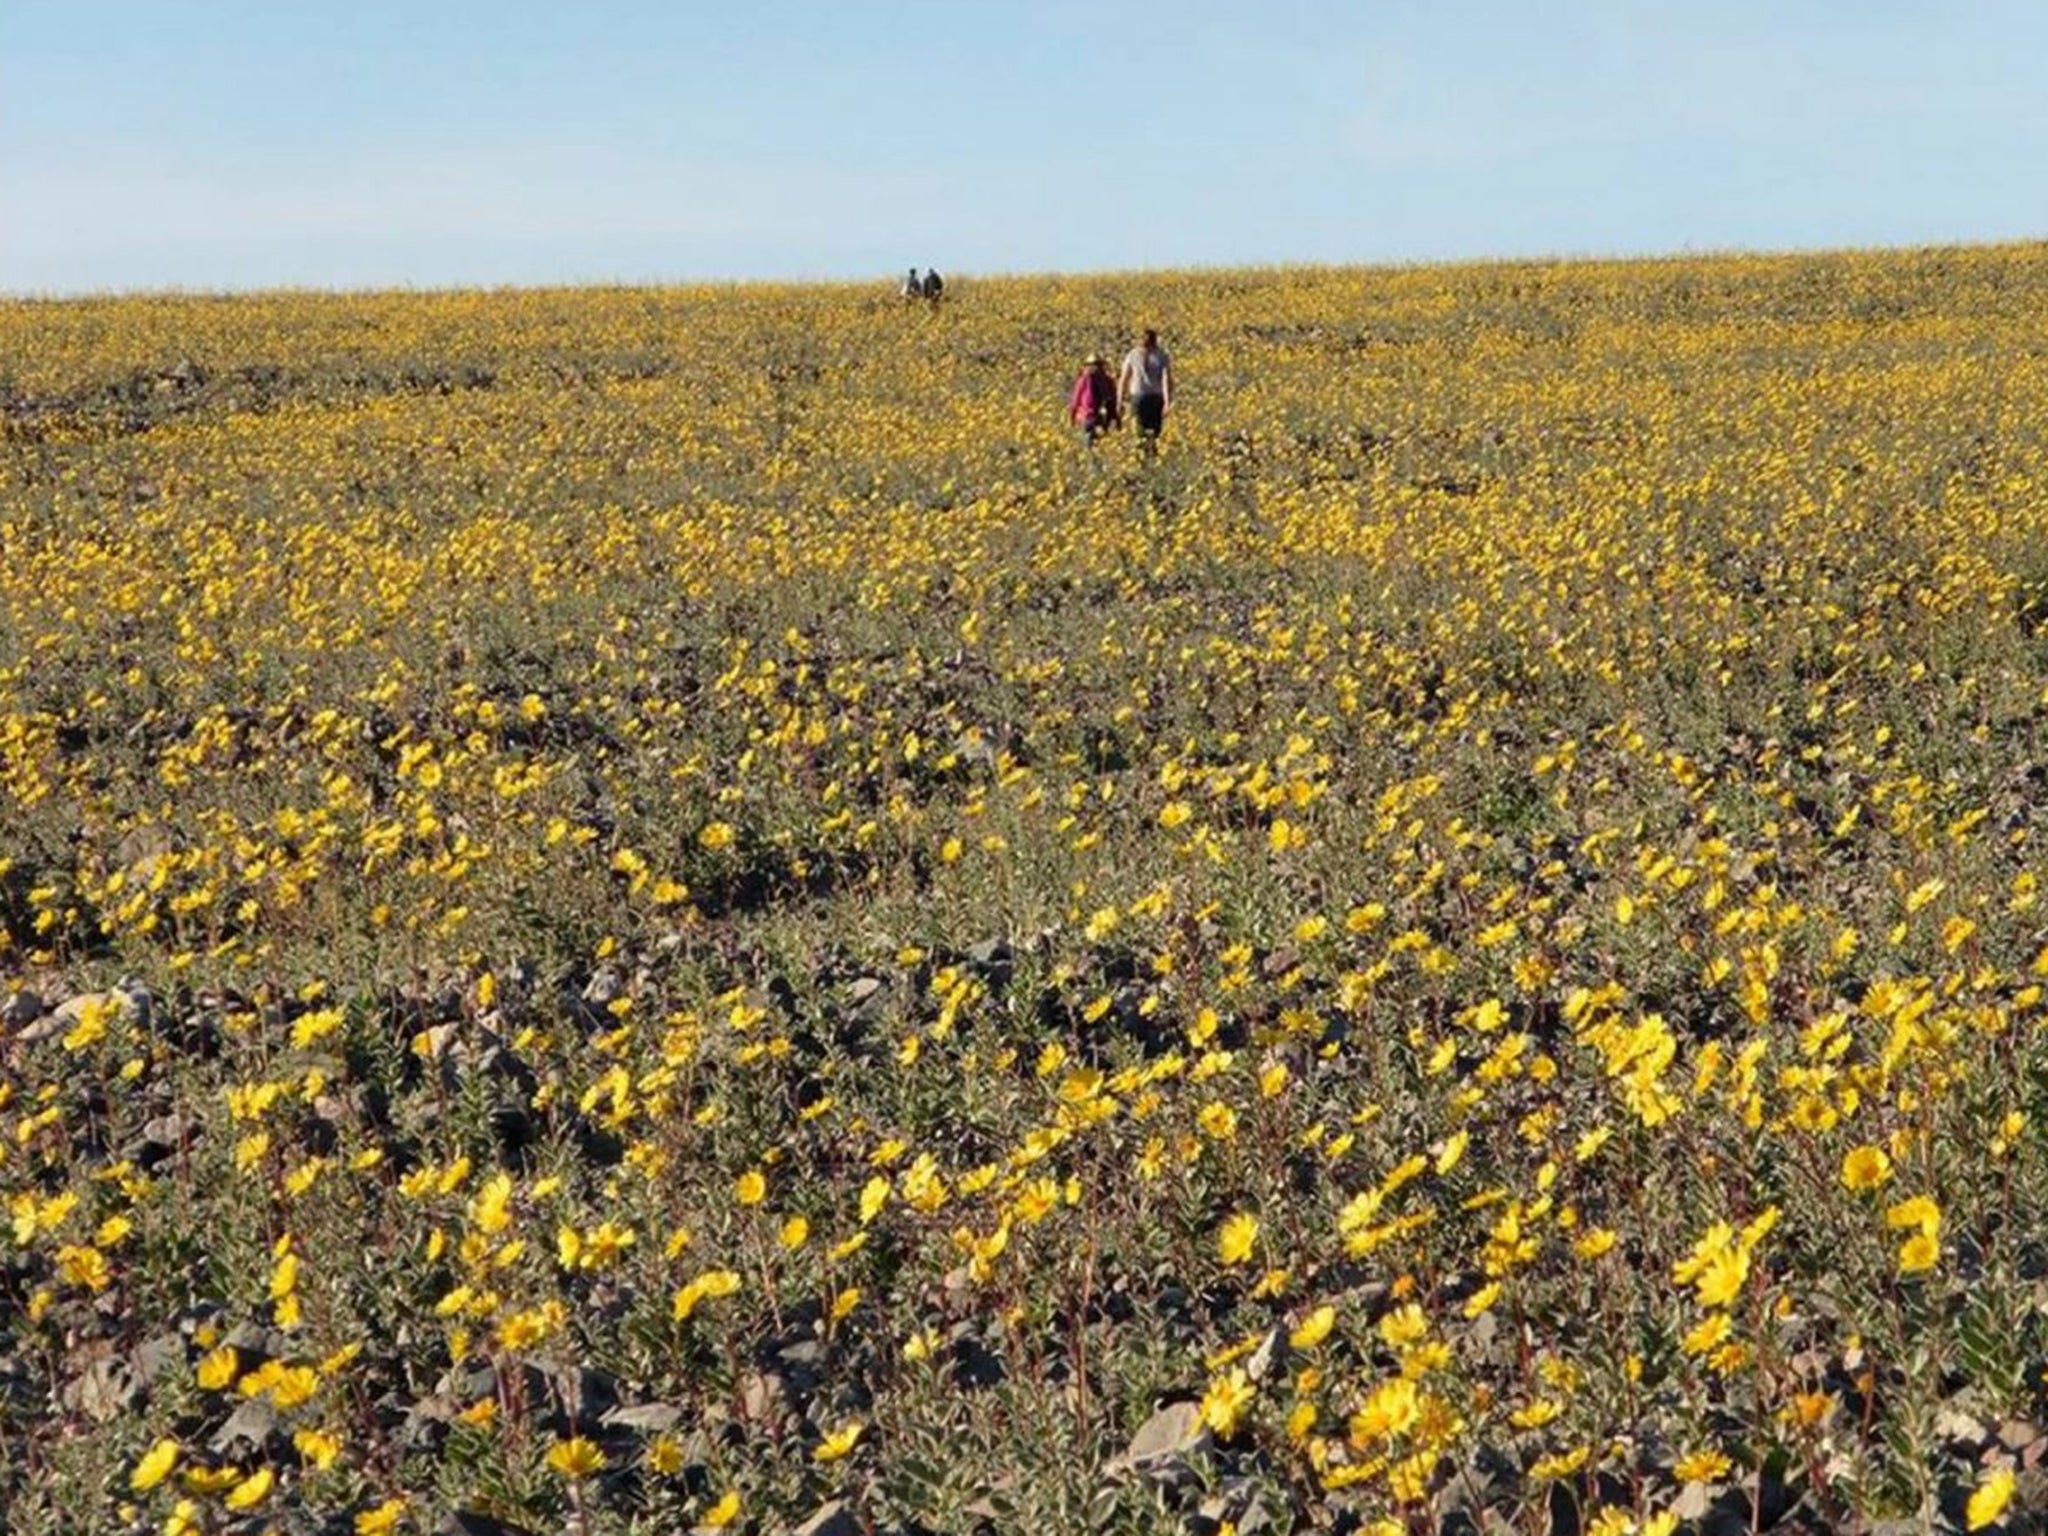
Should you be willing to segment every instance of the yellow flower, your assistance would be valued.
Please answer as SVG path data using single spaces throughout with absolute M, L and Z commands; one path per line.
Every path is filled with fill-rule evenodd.
M 1711 1313 L 1689 1331 L 1680 1342 L 1685 1354 L 1696 1356 L 1708 1354 L 1725 1342 L 1732 1332 L 1732 1322 L 1727 1312 L 1717 1311 Z
M 121 1011 L 121 1004 L 104 996 L 93 996 L 85 999 L 80 1006 L 75 1025 L 62 1038 L 62 1046 L 68 1052 L 76 1052 L 88 1048 L 106 1036 L 108 1021 Z
M 1594 1228 L 1573 1241 L 1572 1247 L 1575 1255 L 1586 1261 L 1595 1260 L 1612 1250 L 1618 1240 L 1618 1234 L 1611 1228 Z
M 1932 1268 L 1939 1262 L 1940 1246 L 1938 1239 L 1925 1231 L 1919 1231 L 1906 1240 L 1898 1253 L 1898 1268 L 1903 1273 L 1922 1272 Z
M 685 1463 L 683 1447 L 673 1436 L 659 1435 L 649 1442 L 644 1454 L 644 1461 L 649 1469 L 660 1475 L 671 1475 L 680 1470 Z
M 1589 1447 L 1582 1445 L 1563 1452 L 1550 1454 L 1540 1458 L 1529 1467 L 1529 1476 L 1539 1481 L 1558 1481 L 1573 1476 L 1584 1466 L 1590 1455 Z
M 300 1429 L 293 1434 L 294 1448 L 317 1470 L 328 1470 L 338 1457 L 341 1447 L 341 1440 L 333 1434 L 311 1429 Z
M 859 1214 L 862 1225 L 870 1224 L 886 1204 L 891 1192 L 891 1185 L 888 1177 L 877 1175 L 870 1178 L 863 1187 L 860 1199 Z
M 737 1489 L 728 1489 L 700 1518 L 700 1525 L 713 1529 L 722 1529 L 732 1523 L 741 1512 L 742 1502 Z
M 1862 1145 L 1850 1151 L 1843 1160 L 1841 1178 L 1843 1185 L 1852 1191 L 1861 1192 L 1879 1187 L 1890 1178 L 1892 1171 L 1891 1159 L 1882 1149 L 1869 1145 Z
M 1727 1455 L 1715 1450 L 1700 1450 L 1681 1458 L 1674 1467 L 1673 1474 L 1680 1482 L 1686 1483 L 1715 1481 L 1724 1478 L 1732 1466 L 1732 1461 Z
M 858 1419 L 846 1423 L 828 1433 L 813 1451 L 813 1460 L 820 1463 L 834 1462 L 848 1455 L 861 1439 L 865 1427 Z
M 243 1475 L 234 1467 L 218 1467 L 214 1468 L 188 1467 L 180 1475 L 180 1482 L 187 1492 L 207 1496 L 225 1491 L 241 1481 Z
M 581 1481 L 604 1469 L 609 1460 L 602 1449 L 581 1435 L 558 1441 L 547 1451 L 546 1463 L 551 1470 L 567 1481 Z
M 96 1247 L 71 1245 L 58 1248 L 56 1258 L 63 1278 L 70 1284 L 82 1287 L 96 1293 L 105 1289 L 111 1284 L 111 1268 L 104 1255 Z
M 1286 1434 L 1290 1444 L 1299 1446 L 1305 1443 L 1317 1420 L 1318 1412 L 1316 1405 L 1310 1402 L 1300 1402 L 1291 1410 L 1286 1425 Z
M 1254 1249 L 1259 1228 L 1257 1219 L 1248 1213 L 1238 1213 L 1228 1218 L 1221 1226 L 1218 1236 L 1218 1252 L 1221 1262 L 1230 1266 L 1240 1264 L 1250 1257 Z
M 1730 1247 L 1713 1256 L 1703 1268 L 1696 1283 L 1696 1294 L 1700 1305 L 1708 1307 L 1721 1307 L 1730 1304 L 1741 1291 L 1749 1272 L 1750 1262 L 1748 1253 L 1740 1247 Z
M 1539 1399 L 1510 1414 L 1510 1422 L 1516 1429 L 1531 1430 L 1540 1428 L 1556 1419 L 1562 1412 L 1561 1406 L 1553 1400 Z
M 236 1350 L 232 1345 L 222 1344 L 200 1359 L 196 1368 L 197 1384 L 205 1391 L 221 1391 L 237 1378 L 239 1371 L 239 1358 Z
M 353 1524 L 355 1536 L 387 1536 L 396 1529 L 409 1503 L 405 1497 L 397 1496 L 386 1500 L 380 1504 L 356 1515 Z
M 736 1293 L 742 1284 L 736 1271 L 718 1270 L 704 1273 L 680 1288 L 673 1297 L 672 1315 L 675 1321 L 686 1321 L 691 1317 L 699 1303 L 707 1299 L 719 1299 Z
M 750 1207 L 760 1204 L 766 1197 L 766 1176 L 758 1169 L 750 1169 L 739 1176 L 734 1185 L 734 1197 L 740 1205 Z
M 1383 1315 L 1378 1324 L 1379 1335 L 1389 1347 L 1398 1350 L 1413 1344 L 1426 1336 L 1429 1330 L 1429 1320 L 1416 1303 L 1409 1302 Z
M 1917 1195 L 1892 1206 L 1886 1213 L 1886 1226 L 1892 1229 L 1917 1228 L 1922 1235 L 1932 1238 L 1938 1234 L 1942 1216 L 1940 1208 L 1929 1196 Z
M 129 1487 L 136 1492 L 147 1491 L 163 1481 L 175 1467 L 180 1451 L 178 1443 L 171 1438 L 160 1438 L 136 1465 L 131 1474 Z
M 1820 1392 L 1795 1393 L 1782 1414 L 1791 1422 L 1806 1427 L 1817 1425 L 1827 1418 L 1837 1404 L 1832 1394 Z
M 1437 1151 L 1434 1170 L 1440 1175 L 1450 1173 L 1462 1160 L 1469 1146 L 1470 1136 L 1468 1131 L 1460 1130 L 1444 1141 Z
M 224 1500 L 225 1508 L 239 1512 L 256 1508 L 266 1500 L 275 1482 L 275 1474 L 270 1467 L 262 1467 L 236 1484 L 227 1494 Z
M 106 1219 L 95 1231 L 94 1244 L 103 1248 L 115 1247 L 133 1231 L 133 1223 L 126 1216 L 116 1215 Z
M 1200 1404 L 1200 1420 L 1218 1435 L 1226 1439 L 1235 1433 L 1244 1412 L 1257 1393 L 1257 1389 L 1242 1368 L 1235 1367 L 1212 1380 Z
M 1420 1410 L 1418 1389 L 1414 1381 L 1406 1378 L 1396 1378 L 1383 1383 L 1370 1394 L 1365 1403 L 1350 1419 L 1349 1431 L 1353 1444 L 1363 1449 L 1380 1440 L 1405 1433 L 1417 1423 Z
M 1299 1351 L 1311 1350 L 1323 1342 L 1332 1330 L 1336 1316 L 1334 1306 L 1324 1305 L 1317 1308 L 1305 1318 L 1289 1335 L 1289 1345 Z
M 1210 1101 L 1198 1112 L 1197 1120 L 1203 1132 L 1216 1141 L 1228 1141 L 1234 1138 L 1237 1129 L 1238 1117 L 1234 1109 L 1220 1101 Z
M 1917 887 L 1908 895 L 1905 905 L 1905 910 L 1909 915 L 1916 913 L 1922 909 L 1946 888 L 1946 880 L 1934 878 L 1926 881 Z
M 2003 1515 L 2013 1495 L 2016 1479 L 2011 1467 L 2001 1467 L 1988 1474 L 1969 1496 L 1965 1512 L 1966 1530 L 1975 1531 L 1995 1522 Z

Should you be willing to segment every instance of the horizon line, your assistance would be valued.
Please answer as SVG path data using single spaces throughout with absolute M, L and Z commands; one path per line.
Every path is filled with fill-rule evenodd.
M 1925 255 L 1944 252 L 1977 253 L 2048 246 L 2047 233 L 1934 241 L 1659 248 L 1600 252 L 1559 250 L 1347 260 L 1296 259 L 1200 262 L 1164 267 L 957 269 L 947 283 L 1015 284 L 1056 279 L 1101 281 L 1251 274 L 1374 272 L 1384 273 L 1539 266 L 1658 266 L 1693 261 L 1767 260 L 1792 261 L 1830 257 Z M 317 283 L 283 283 L 211 288 L 174 284 L 82 289 L 0 287 L 0 304 L 23 306 L 162 300 L 209 302 L 295 297 L 336 299 L 653 291 L 689 289 L 746 290 L 828 290 L 870 288 L 897 280 L 901 274 L 894 270 L 863 275 L 823 274 L 783 277 L 736 274 L 526 281 Z

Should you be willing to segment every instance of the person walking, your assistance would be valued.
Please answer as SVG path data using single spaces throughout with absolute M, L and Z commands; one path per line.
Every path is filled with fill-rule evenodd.
M 920 300 L 923 296 L 923 286 L 916 266 L 910 266 L 901 286 L 901 297 L 906 301 Z
M 1090 353 L 1071 390 L 1068 409 L 1071 421 L 1085 433 L 1087 443 L 1092 449 L 1101 435 L 1118 427 L 1122 418 L 1116 381 L 1109 372 L 1104 357 L 1099 353 Z
M 1155 329 L 1146 328 L 1140 341 L 1124 358 L 1117 378 L 1117 391 L 1121 410 L 1134 416 L 1141 444 L 1148 453 L 1154 451 L 1172 401 L 1173 379 L 1170 358 L 1161 346 Z
M 935 267 L 927 270 L 922 283 L 922 298 L 935 309 L 940 305 L 944 290 L 944 281 Z

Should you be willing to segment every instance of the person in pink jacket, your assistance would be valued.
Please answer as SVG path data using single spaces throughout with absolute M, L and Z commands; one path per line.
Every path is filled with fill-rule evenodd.
M 1090 354 L 1076 379 L 1070 396 L 1069 415 L 1074 425 L 1084 430 L 1088 444 L 1092 447 L 1103 433 L 1114 429 L 1120 424 L 1122 415 L 1116 382 L 1101 354 Z

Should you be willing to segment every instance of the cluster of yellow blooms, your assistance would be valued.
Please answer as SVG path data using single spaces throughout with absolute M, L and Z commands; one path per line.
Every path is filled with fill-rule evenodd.
M 1145 1530 L 1332 1523 L 1392 1536 L 1446 1525 L 1661 1536 L 1705 1527 L 1848 1529 L 1894 1515 L 1988 1531 L 2048 1505 L 2041 1486 L 2047 958 L 2038 871 L 2048 673 L 2047 251 L 2009 248 L 1813 258 L 988 281 L 934 313 L 849 287 L 137 299 L 0 306 L 0 1289 L 0 1505 L 107 1529 L 432 1531 L 452 1514 L 589 1531 L 784 1529 L 838 1498 L 875 1529 Z M 1073 366 L 1135 319 L 1162 328 L 1180 381 L 1162 453 L 1078 442 L 1059 415 Z

